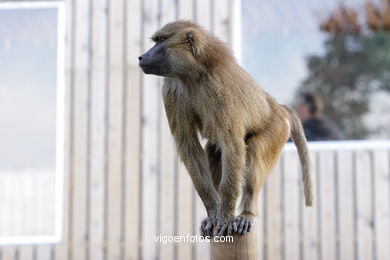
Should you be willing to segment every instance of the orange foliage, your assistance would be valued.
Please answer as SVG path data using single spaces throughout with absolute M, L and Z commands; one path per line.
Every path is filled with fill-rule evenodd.
M 360 26 L 358 22 L 358 17 L 357 12 L 353 10 L 342 5 L 339 8 L 330 14 L 329 18 L 320 24 L 320 29 L 324 31 L 329 32 L 333 34 L 343 34 L 347 33 L 352 34 L 360 34 Z
M 366 19 L 367 24 L 372 31 L 376 31 L 381 28 L 389 32 L 390 28 L 390 4 L 383 5 L 385 6 L 381 8 L 380 8 L 369 2 L 368 1 L 365 5 Z
M 367 28 L 374 32 L 380 29 L 382 29 L 386 31 L 390 31 L 390 0 L 386 0 L 383 5 L 379 7 L 375 5 L 371 2 L 367 2 L 364 6 L 365 18 L 365 24 L 359 24 L 358 13 L 354 10 L 352 8 L 348 8 L 341 4 L 340 7 L 331 13 L 328 18 L 321 22 L 320 27 L 321 30 L 333 34 L 351 34 L 358 35 L 362 31 L 362 27 L 367 26 Z

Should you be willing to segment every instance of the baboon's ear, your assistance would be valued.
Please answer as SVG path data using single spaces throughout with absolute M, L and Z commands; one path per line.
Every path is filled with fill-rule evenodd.
M 193 55 L 197 55 L 196 54 L 195 42 L 194 37 L 192 32 L 188 32 L 190 33 L 187 33 L 186 38 L 187 36 L 187 40 L 192 49 L 192 51 Z
M 189 30 L 191 31 L 186 32 L 186 39 L 188 43 L 192 50 L 193 55 L 196 56 L 200 55 L 202 51 L 203 47 L 202 37 L 200 37 L 201 35 L 197 32 L 193 30 Z

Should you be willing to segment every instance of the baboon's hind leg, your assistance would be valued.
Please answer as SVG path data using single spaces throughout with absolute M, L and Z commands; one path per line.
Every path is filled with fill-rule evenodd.
M 238 234 L 244 234 L 247 232 L 249 232 L 255 223 L 255 219 L 258 214 L 258 197 L 260 189 L 264 182 L 265 177 L 263 177 L 264 173 L 257 157 L 256 150 L 256 146 L 253 144 L 249 144 L 247 148 L 246 168 L 244 174 L 244 178 L 242 188 L 242 196 L 240 208 L 241 212 L 237 218 Z
M 259 136 L 254 135 L 247 142 L 246 169 L 244 175 L 244 179 L 242 191 L 241 210 L 241 214 L 237 217 L 238 231 L 239 234 L 244 234 L 250 231 L 255 222 L 255 219 L 258 214 L 258 202 L 259 192 L 265 181 L 268 175 L 274 166 L 279 156 L 285 141 L 279 141 L 275 139 L 273 143 L 267 142 L 265 135 Z

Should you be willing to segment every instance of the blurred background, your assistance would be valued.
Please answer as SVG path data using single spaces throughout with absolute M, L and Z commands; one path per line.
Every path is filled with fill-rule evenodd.
M 281 102 L 292 105 L 300 102 L 301 92 L 309 92 L 317 97 L 323 105 L 322 114 L 338 128 L 339 134 L 329 138 L 318 136 L 318 140 L 339 139 L 386 139 L 390 138 L 389 91 L 389 57 L 390 39 L 388 35 L 390 16 L 386 1 L 345 0 L 345 1 L 332 0 L 330 1 L 250 1 L 243 5 L 243 12 L 247 14 L 243 19 L 243 45 L 244 65 L 264 88 Z
M 206 214 L 185 169 L 176 156 L 161 99 L 161 78 L 141 73 L 137 57 L 152 46 L 150 36 L 165 23 L 180 19 L 192 20 L 202 25 L 230 46 L 238 61 L 262 87 L 279 101 L 296 109 L 303 122 L 313 158 L 317 202 L 314 208 L 305 208 L 300 177 L 300 167 L 296 152 L 291 144 L 287 144 L 280 160 L 260 195 L 260 213 L 256 228 L 261 259 L 390 259 L 390 152 L 390 0 L 282 0 L 278 1 L 264 0 L 67 0 L 63 1 L 0 1 L 0 260 L 44 259 L 209 259 L 209 246 L 205 243 L 156 243 L 155 235 L 198 235 L 199 224 Z

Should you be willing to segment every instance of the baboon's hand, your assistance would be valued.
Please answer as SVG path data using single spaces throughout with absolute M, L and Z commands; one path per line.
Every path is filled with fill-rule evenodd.
M 235 217 L 219 217 L 217 223 L 217 224 L 213 231 L 213 235 L 216 236 L 230 236 L 237 232 L 238 228 Z
M 255 224 L 256 220 L 256 218 L 254 215 L 250 214 L 241 214 L 236 218 L 237 230 L 237 234 L 243 235 L 251 230 Z

